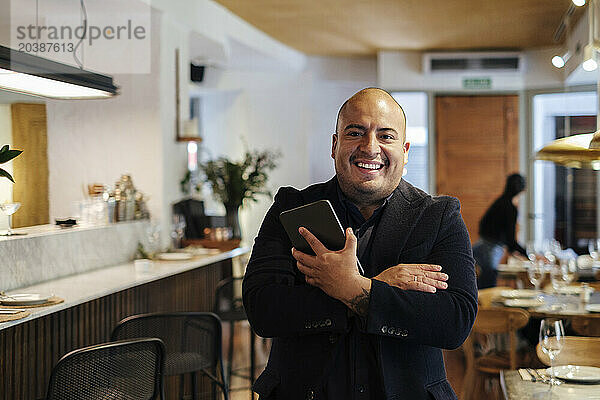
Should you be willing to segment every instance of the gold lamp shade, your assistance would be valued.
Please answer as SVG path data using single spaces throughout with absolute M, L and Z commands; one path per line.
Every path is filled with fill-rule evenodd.
M 536 160 L 540 160 L 551 161 L 561 166 L 576 168 L 588 168 L 596 170 L 600 170 L 600 130 L 593 133 L 573 135 L 568 137 L 557 139 L 549 143 L 536 153 Z

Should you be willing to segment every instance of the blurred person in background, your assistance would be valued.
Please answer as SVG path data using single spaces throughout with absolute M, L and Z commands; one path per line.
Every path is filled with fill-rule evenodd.
M 526 258 L 526 250 L 515 240 L 516 232 L 519 195 L 525 191 L 526 185 L 525 178 L 519 174 L 513 174 L 507 177 L 504 192 L 492 204 L 486 211 L 479 224 L 479 239 L 473 246 L 473 255 L 479 268 L 478 281 L 478 289 L 482 289 L 496 286 L 498 272 L 497 268 L 506 252 L 518 258 Z

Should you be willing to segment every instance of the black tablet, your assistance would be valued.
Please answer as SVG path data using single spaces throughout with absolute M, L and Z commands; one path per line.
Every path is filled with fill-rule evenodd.
M 308 254 L 314 255 L 312 249 L 298 230 L 301 226 L 306 228 L 314 235 L 330 250 L 340 250 L 344 248 L 345 242 L 345 232 L 331 204 L 328 200 L 320 200 L 315 202 L 285 211 L 280 214 L 280 220 L 290 239 L 294 248 Z

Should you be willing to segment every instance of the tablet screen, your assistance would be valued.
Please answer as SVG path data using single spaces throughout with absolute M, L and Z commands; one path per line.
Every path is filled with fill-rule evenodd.
M 285 211 L 280 214 L 280 220 L 292 243 L 293 247 L 305 253 L 314 255 L 314 253 L 309 245 L 298 231 L 299 227 L 305 227 L 314 235 L 330 250 L 340 250 L 344 248 L 345 242 L 345 233 L 335 213 L 331 204 L 328 200 L 321 200 Z

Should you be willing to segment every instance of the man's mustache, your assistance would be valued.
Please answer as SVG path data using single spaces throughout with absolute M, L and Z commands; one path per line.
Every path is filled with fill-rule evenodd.
M 380 160 L 374 158 L 366 153 L 362 152 L 358 152 L 353 154 L 350 157 L 350 162 L 352 163 L 356 162 L 357 159 L 362 159 L 372 161 L 378 161 L 383 162 L 384 166 L 388 166 L 389 164 L 389 159 L 382 155 Z

